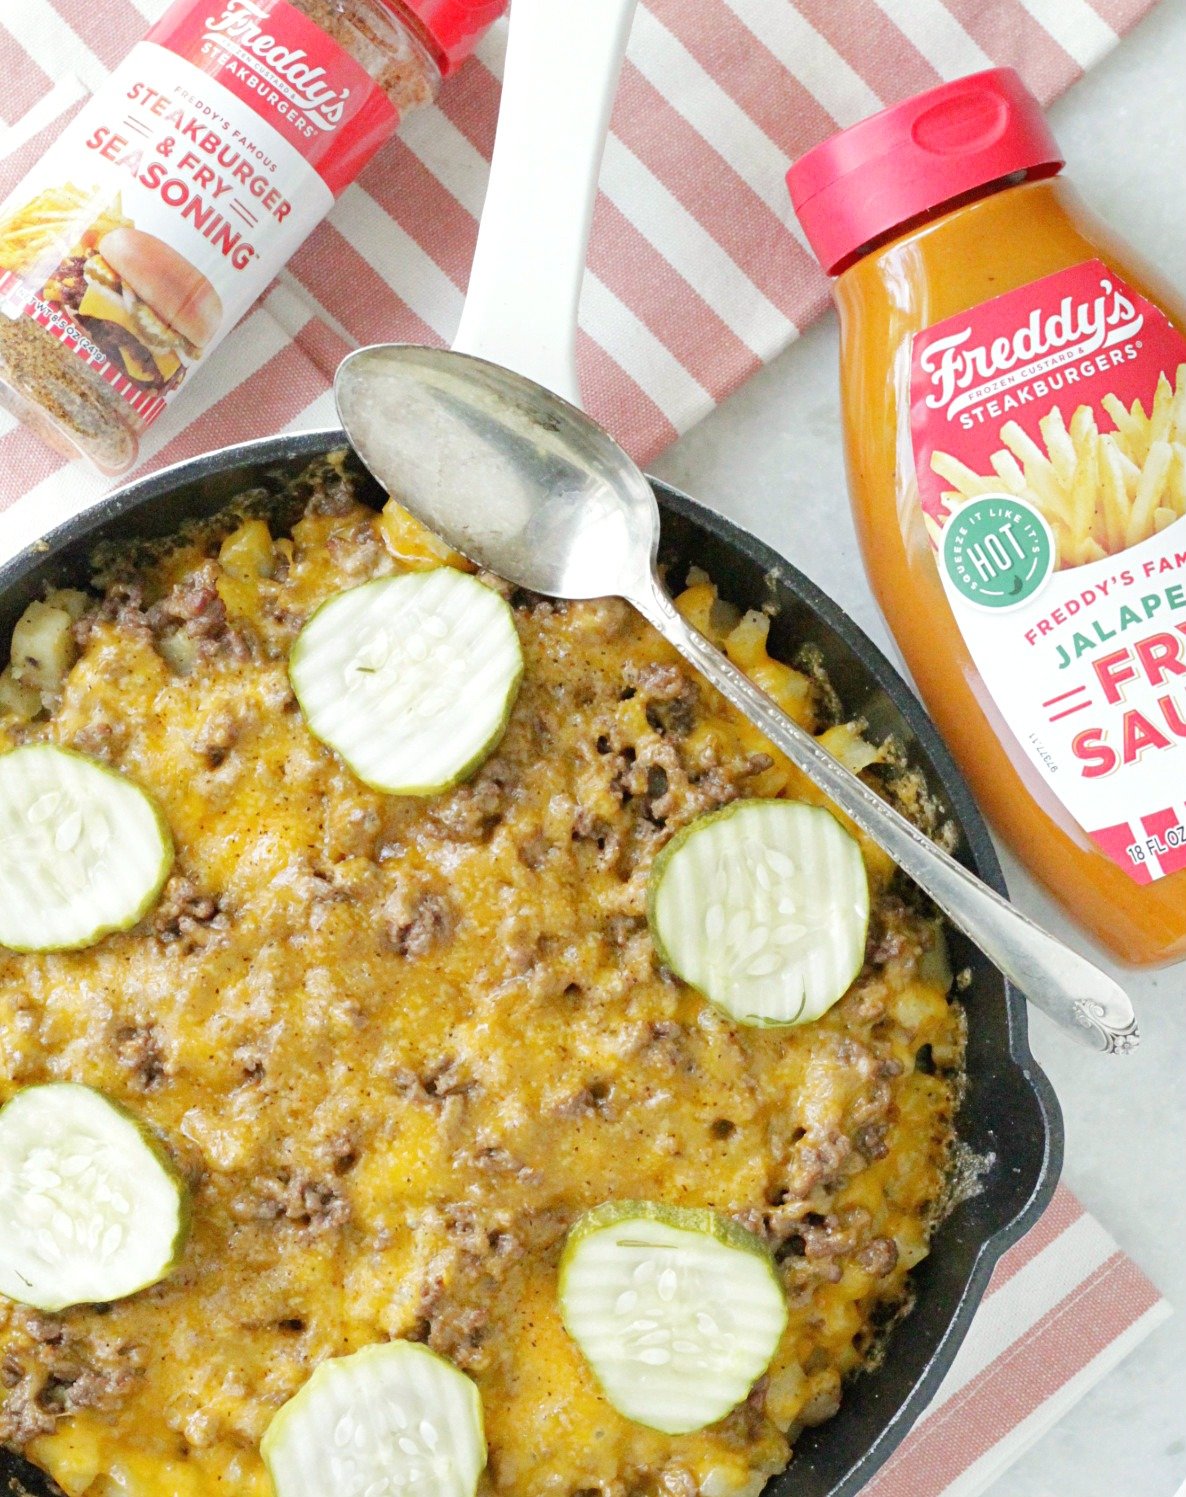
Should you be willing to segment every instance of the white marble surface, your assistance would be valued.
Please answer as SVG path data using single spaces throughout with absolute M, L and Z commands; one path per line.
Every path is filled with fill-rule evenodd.
M 1140 1014 L 1145 1043 L 1128 1060 L 1106 1062 L 1067 1042 L 1040 1014 L 1032 1019 L 1032 1045 L 1061 1097 L 1067 1128 L 1066 1181 L 1153 1279 L 1179 1311 L 993 1486 L 990 1497 L 1173 1497 L 1186 1475 L 1186 969 L 1186 964 L 1153 975 L 1124 973 Z M 655 471 L 756 532 L 810 574 L 883 645 L 891 643 L 866 588 L 849 517 L 839 439 L 835 321 L 830 316 L 663 457 Z M 1052 117 L 1075 179 L 1088 198 L 1186 293 L 1186 0 L 1165 1 L 1106 61 L 1056 105 Z M 1073 940 L 1084 942 L 1008 856 L 1004 860 L 1012 894 L 1023 908 Z

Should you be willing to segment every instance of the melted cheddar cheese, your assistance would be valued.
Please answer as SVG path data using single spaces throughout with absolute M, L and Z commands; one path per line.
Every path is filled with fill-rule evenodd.
M 107 562 L 49 715 L 0 719 L 0 747 L 45 738 L 103 756 L 159 799 L 175 835 L 179 861 L 160 908 L 137 928 L 78 953 L 0 956 L 0 1099 L 49 1078 L 83 1081 L 119 1099 L 158 1130 L 192 1187 L 195 1226 L 179 1267 L 164 1283 L 121 1303 L 42 1316 L 0 1298 L 0 1439 L 54 1476 L 69 1497 L 268 1497 L 257 1445 L 272 1416 L 323 1360 L 393 1336 L 425 1339 L 478 1381 L 490 1448 L 485 1497 L 751 1497 L 787 1460 L 795 1431 L 834 1412 L 842 1386 L 907 1300 L 907 1271 L 924 1255 L 945 1183 L 962 1056 L 962 1027 L 937 931 L 896 897 L 885 856 L 863 843 L 877 912 L 865 969 L 849 994 L 819 1023 L 787 1031 L 739 1027 L 658 968 L 644 917 L 652 858 L 681 824 L 740 794 L 820 797 L 635 615 L 618 602 L 555 604 L 512 594 L 527 670 L 505 739 L 468 784 L 428 801 L 392 799 L 367 789 L 306 729 L 287 682 L 286 654 L 309 613 L 332 592 L 398 568 L 448 562 L 400 511 L 377 515 L 354 500 L 350 476 L 335 459 L 296 486 L 303 513 L 289 528 L 259 499 L 157 550 Z M 609 1406 L 559 1319 L 555 1271 L 566 1228 L 586 1208 L 623 1196 L 718 1207 L 767 1238 L 787 1285 L 790 1321 L 769 1375 L 730 1417 L 697 1434 L 669 1438 L 631 1423 Z M 695 578 L 680 605 L 803 724 L 827 728 L 820 683 L 766 654 L 766 617 L 724 608 L 710 583 Z M 890 784 L 883 754 L 834 724 L 833 747 Z

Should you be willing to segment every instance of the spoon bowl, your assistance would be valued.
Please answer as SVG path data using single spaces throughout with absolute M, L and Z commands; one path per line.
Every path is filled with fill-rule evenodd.
M 650 576 L 659 540 L 659 511 L 649 482 L 620 446 L 603 429 L 567 401 L 522 375 L 471 355 L 412 345 L 389 345 L 359 349 L 341 362 L 334 391 L 353 446 L 373 476 L 405 507 L 457 551 L 517 585 L 548 596 L 583 598 L 637 594 Z

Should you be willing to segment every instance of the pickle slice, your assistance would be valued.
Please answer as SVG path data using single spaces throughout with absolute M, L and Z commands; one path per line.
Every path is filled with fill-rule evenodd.
M 750 798 L 698 819 L 675 836 L 655 861 L 650 880 L 647 913 L 660 960 L 738 1022 L 753 1025 L 793 1025 L 815 1021 L 844 995 L 863 965 L 869 915 L 868 880 L 858 843 L 826 807 L 788 800 Z
M 522 653 L 512 611 L 498 594 L 463 572 L 444 565 L 433 570 L 383 578 L 339 594 L 324 603 L 302 630 L 290 656 L 290 677 L 309 729 L 336 752 L 365 784 L 388 794 L 426 796 L 445 791 L 469 776 L 497 745 L 506 727 L 523 672 Z
M 609 1402 L 628 1419 L 668 1434 L 688 1433 L 716 1422 L 745 1399 L 774 1356 L 787 1321 L 786 1299 L 772 1258 L 755 1236 L 713 1210 L 675 1207 L 653 1202 L 610 1202 L 585 1214 L 571 1229 L 561 1260 L 559 1298 L 564 1324 L 585 1355 Z
M 26 952 L 74 949 L 95 944 L 107 934 L 131 928 L 155 904 L 175 859 L 172 839 L 161 811 L 145 792 L 117 772 L 81 754 L 49 744 L 30 744 L 0 756 L 0 945 Z
M 394 1341 L 321 1363 L 306 1384 L 274 1416 L 260 1447 L 278 1497 L 401 1497 L 405 1492 L 420 1497 L 474 1497 L 486 1460 L 481 1401 L 476 1385 L 451 1364 L 419 1343 Z
M 130 1113 L 95 1090 L 73 1083 L 49 1083 L 21 1091 L 0 1110 L 0 1295 L 51 1313 L 79 1303 L 112 1303 L 160 1281 L 177 1265 L 189 1228 L 189 1202 L 184 1184 L 157 1141 Z

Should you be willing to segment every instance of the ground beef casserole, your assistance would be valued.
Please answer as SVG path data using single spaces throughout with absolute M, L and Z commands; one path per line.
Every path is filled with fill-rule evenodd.
M 94 596 L 52 594 L 41 607 L 61 614 L 58 673 L 34 684 L 0 677 L 0 746 L 50 739 L 118 765 L 159 800 L 176 837 L 178 860 L 160 906 L 136 928 L 78 953 L 0 956 L 0 1102 L 30 1083 L 70 1078 L 113 1095 L 156 1127 L 193 1189 L 194 1229 L 178 1271 L 130 1301 L 43 1316 L 0 1299 L 0 1439 L 52 1473 L 69 1495 L 268 1493 L 257 1444 L 272 1415 L 321 1361 L 394 1336 L 422 1339 L 476 1379 L 485 1404 L 490 1460 L 481 1491 L 520 1497 L 739 1497 L 785 1464 L 796 1431 L 836 1411 L 843 1377 L 857 1369 L 908 1299 L 908 1270 L 925 1254 L 948 1163 L 962 1058 L 962 1024 L 935 924 L 904 899 L 883 856 L 863 842 L 876 906 L 865 968 L 847 996 L 818 1023 L 791 1030 L 741 1028 L 658 967 L 644 916 L 647 870 L 667 839 L 697 815 L 744 795 L 819 797 L 621 602 L 559 603 L 511 593 L 527 669 L 506 738 L 468 783 L 425 802 L 371 792 L 308 733 L 287 681 L 287 651 L 314 607 L 333 592 L 400 567 L 437 564 L 440 549 L 399 512 L 361 506 L 341 458 L 318 464 L 281 501 L 250 493 L 229 513 L 167 546 L 99 559 Z M 697 1434 L 670 1438 L 629 1423 L 606 1402 L 560 1321 L 554 1283 L 564 1232 L 580 1212 L 615 1197 L 716 1206 L 772 1245 L 789 1294 L 790 1322 L 770 1372 L 728 1419 Z M 836 720 L 824 683 L 768 659 L 763 615 L 738 616 L 695 576 L 680 605 L 791 711 L 885 786 L 884 758 Z

